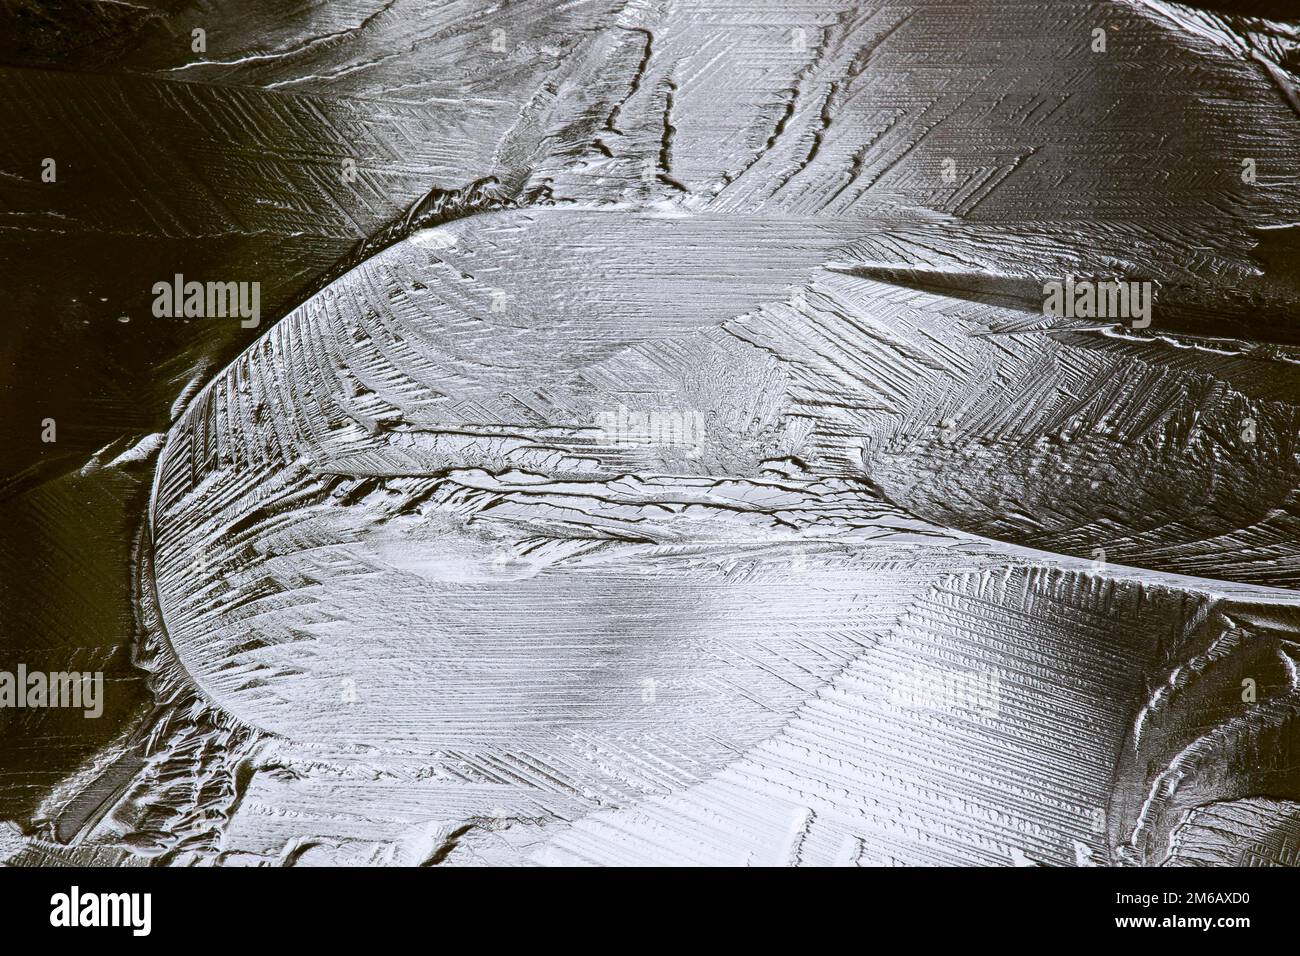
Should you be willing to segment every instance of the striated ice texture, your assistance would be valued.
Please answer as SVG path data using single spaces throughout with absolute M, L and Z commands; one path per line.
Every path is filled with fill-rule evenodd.
M 254 262 L 283 305 L 223 368 L 220 348 L 170 357 L 174 416 L 151 445 L 63 481 L 138 481 L 112 560 L 131 569 L 119 639 L 146 688 L 106 741 L 55 781 L 27 777 L 39 797 L 10 803 L 9 861 L 198 864 L 1185 865 L 1292 864 L 1300 851 L 1300 212 L 1300 25 L 1167 3 L 737 2 L 524 3 L 489 9 L 399 1 L 276 12 L 231 3 L 222 53 L 186 54 L 153 27 L 102 24 L 120 43 L 121 99 L 240 128 L 238 145 L 204 158 L 201 178 L 220 201 L 169 225 L 174 183 L 158 193 L 158 235 L 235 229 L 252 246 L 197 253 L 210 269 Z M 1043 315 L 1044 284 L 1076 276 L 1153 283 L 1152 324 Z M 12 55 L 33 75 L 64 56 L 55 27 Z M 331 234 L 304 263 L 274 238 Z M 48 484 L 14 499 L 40 527 Z M 317 177 L 287 159 L 311 142 L 321 151 Z M 350 186 L 333 170 L 369 143 Z

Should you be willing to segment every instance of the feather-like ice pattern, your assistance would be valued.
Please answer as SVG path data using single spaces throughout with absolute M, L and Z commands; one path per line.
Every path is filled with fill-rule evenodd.
M 218 109 L 352 116 L 373 100 L 403 148 L 399 191 L 366 178 L 374 201 L 332 240 L 338 265 L 319 264 L 311 293 L 182 402 L 161 446 L 135 564 L 136 658 L 151 699 L 96 756 L 49 790 L 12 859 L 182 863 L 988 865 L 1292 863 L 1296 844 L 1296 605 L 1300 598 L 1296 227 L 1300 220 L 1293 25 L 1160 2 L 1014 4 L 979 13 L 947 2 L 718 4 L 696 0 L 456 12 L 403 1 L 314 7 L 299 20 L 258 13 L 224 54 L 181 61 L 146 21 L 124 60 L 123 97 L 206 97 Z M 1152 325 L 1043 315 L 1044 284 L 1074 276 L 1150 281 L 1156 289 Z M 250 197 L 214 228 L 257 231 L 266 211 Z

